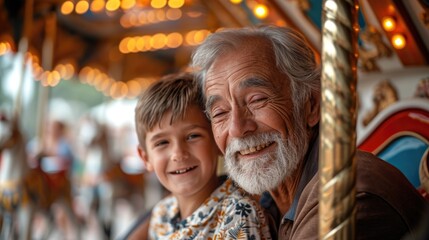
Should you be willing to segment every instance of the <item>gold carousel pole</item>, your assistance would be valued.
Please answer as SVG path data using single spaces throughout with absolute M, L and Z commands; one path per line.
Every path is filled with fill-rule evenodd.
M 26 56 L 25 56 L 28 51 L 29 45 L 29 38 L 33 17 L 33 0 L 26 0 L 24 8 L 24 20 L 22 34 L 18 47 L 18 52 L 22 58 L 21 67 L 21 74 L 19 79 L 18 77 L 18 90 L 15 103 L 14 110 L 14 116 L 17 120 L 22 110 L 22 101 L 23 83 L 25 78 L 26 60 Z
M 44 148 L 43 142 L 45 130 L 46 117 L 48 113 L 48 106 L 50 87 L 48 86 L 49 82 L 49 76 L 48 79 L 43 79 L 40 81 L 46 81 L 45 83 L 41 82 L 39 86 L 39 91 L 37 113 L 37 127 L 36 131 L 37 143 L 37 149 L 36 153 L 41 153 Z M 54 47 L 56 32 L 56 17 L 55 12 L 50 12 L 46 18 L 45 32 L 45 36 L 42 49 L 42 66 L 45 71 L 51 71 L 53 66 Z
M 356 120 L 357 40 L 358 29 L 357 20 L 357 0 L 324 0 L 322 18 L 322 99 L 321 112 L 319 173 L 320 177 L 319 222 L 319 239 L 355 239 L 355 195 L 356 168 L 355 163 L 356 141 Z

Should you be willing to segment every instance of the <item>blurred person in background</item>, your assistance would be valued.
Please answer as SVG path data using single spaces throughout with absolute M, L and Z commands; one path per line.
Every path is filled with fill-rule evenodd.
M 47 120 L 47 124 L 45 126 L 45 131 L 43 135 L 43 139 L 41 143 L 39 143 L 37 138 L 35 138 L 28 143 L 27 149 L 30 155 L 30 163 L 32 167 L 36 167 L 40 165 L 45 172 L 52 172 L 66 171 L 69 175 L 73 169 L 75 158 L 72 145 L 68 137 L 68 126 L 66 121 L 60 119 L 52 118 Z

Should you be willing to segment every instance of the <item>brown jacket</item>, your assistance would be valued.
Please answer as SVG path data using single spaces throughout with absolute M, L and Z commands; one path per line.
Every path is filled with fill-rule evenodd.
M 394 167 L 382 160 L 369 153 L 358 151 L 356 155 L 357 167 L 356 192 L 356 239 L 400 239 L 407 233 L 415 234 L 415 228 L 418 224 L 421 216 L 428 204 L 408 181 L 402 173 Z M 298 202 L 296 213 L 294 221 L 286 221 L 280 226 L 278 235 L 280 239 L 318 239 L 318 208 L 319 176 L 317 173 L 304 189 Z

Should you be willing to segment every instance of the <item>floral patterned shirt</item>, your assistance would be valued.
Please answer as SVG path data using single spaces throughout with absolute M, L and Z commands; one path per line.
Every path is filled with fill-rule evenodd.
M 194 239 L 208 239 L 212 240 L 219 239 L 271 239 L 269 229 L 262 209 L 257 202 L 250 198 L 244 191 L 239 188 L 229 179 L 228 179 L 212 193 L 210 197 L 190 216 L 185 219 L 180 219 L 180 216 L 177 199 L 173 196 L 168 197 L 160 201 L 153 209 L 149 230 L 150 239 L 185 239 L 189 240 Z

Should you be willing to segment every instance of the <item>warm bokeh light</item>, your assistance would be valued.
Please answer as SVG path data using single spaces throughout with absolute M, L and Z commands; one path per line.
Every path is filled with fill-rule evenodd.
M 110 78 L 105 78 L 101 84 L 99 86 L 99 91 L 102 91 L 103 92 L 110 88 L 112 82 L 114 82 L 114 80 Z
M 83 67 L 79 73 L 79 78 L 82 83 L 87 83 L 88 81 L 86 80 L 94 74 L 94 73 L 93 69 L 90 67 L 87 66 Z
M 146 23 L 147 21 L 146 13 L 144 12 L 140 12 L 138 15 L 138 21 L 140 25 L 142 25 Z
M 136 37 L 136 46 L 135 46 L 137 51 L 143 51 L 145 47 L 145 42 L 143 37 Z
M 105 7 L 107 8 L 105 9 L 112 12 L 113 11 L 114 11 L 118 10 L 121 4 L 122 3 L 118 0 L 108 0 Z
M 382 25 L 384 29 L 384 30 L 389 32 L 394 30 L 396 27 L 396 22 L 394 18 L 390 17 L 384 17 L 382 20 Z
M 151 24 L 168 21 L 174 21 L 180 19 L 182 16 L 182 11 L 179 9 L 167 8 L 169 9 L 158 9 L 139 11 L 129 11 L 120 17 L 120 23 L 124 28 L 129 28 L 135 26 L 142 26 L 146 24 Z
M 188 32 L 185 36 L 185 42 L 187 45 L 191 45 L 191 46 L 195 45 L 194 38 L 194 37 L 196 33 L 196 31 L 192 31 Z
M 388 15 L 389 14 L 393 14 L 397 11 L 396 8 L 393 4 L 393 3 L 389 4 L 388 3 L 387 10 Z
M 136 43 L 135 38 L 129 38 L 129 39 L 127 43 L 127 51 L 129 52 L 133 52 L 135 49 Z
M 160 78 L 158 77 L 156 78 L 137 78 L 134 80 L 138 81 L 142 89 L 142 90 L 147 88 L 154 82 L 158 79 Z
M 99 86 L 103 81 L 103 79 L 107 78 L 107 75 L 103 73 L 98 73 L 100 74 L 97 74 L 94 78 L 92 82 L 92 85 L 98 90 L 99 90 Z
M 129 15 L 129 19 L 128 17 L 131 26 L 135 26 L 139 25 L 139 21 L 138 16 L 134 15 L 136 14 L 133 14 Z
M 129 20 L 128 15 L 123 15 L 120 19 L 120 23 L 122 27 L 126 28 L 130 28 L 132 26 Z
M 59 72 L 54 70 L 50 73 L 48 78 L 50 78 L 49 82 L 51 83 L 49 85 L 53 87 L 57 85 L 60 81 L 61 80 L 61 76 Z
M 201 31 L 197 31 L 194 36 L 194 43 L 197 44 L 201 44 L 203 42 L 210 32 L 206 30 L 199 30 Z
M 260 19 L 263 19 L 267 17 L 268 15 L 268 9 L 266 5 L 262 4 L 258 4 L 258 6 L 257 4 L 253 11 L 256 17 Z
M 64 75 L 61 76 L 66 80 L 68 80 L 72 78 L 75 73 L 75 68 L 73 64 L 69 63 L 65 64 L 65 71 Z
M 103 0 L 95 0 L 91 2 L 90 9 L 91 11 L 97 13 L 95 12 L 100 12 L 104 9 L 105 5 L 105 1 Z
M 167 0 L 152 0 L 151 2 L 151 6 L 154 8 L 162 8 L 166 6 L 167 2 Z
M 136 5 L 136 1 L 134 0 L 122 0 L 121 3 L 121 7 L 123 10 L 127 10 L 132 8 Z
M 166 18 L 169 20 L 177 20 L 181 18 L 182 16 L 182 11 L 179 9 L 168 9 L 166 13 Z
M 150 51 L 161 49 L 170 48 L 177 48 L 184 44 L 192 46 L 197 45 L 203 42 L 211 32 L 208 30 L 205 29 L 201 30 L 194 30 L 189 32 L 184 35 L 180 33 L 176 32 L 171 33 L 167 35 L 163 33 L 159 33 L 152 36 L 148 35 L 131 37 L 126 37 L 121 40 L 118 45 L 118 49 L 122 54 Z
M 61 9 L 60 10 L 63 15 L 67 15 L 73 12 L 74 7 L 74 3 L 71 1 L 66 1 L 61 5 Z
M 44 71 L 42 67 L 40 65 L 36 64 L 34 64 L 33 67 L 33 75 L 36 81 L 39 81 Z
M 169 0 L 168 2 L 168 6 L 172 8 L 181 8 L 184 4 L 185 1 L 183 0 Z
M 202 12 L 198 11 L 188 11 L 187 10 L 186 15 L 192 18 L 197 18 L 203 15 Z
M 66 68 L 64 64 L 59 64 L 55 66 L 54 70 L 58 72 L 61 76 L 64 76 L 66 73 Z
M 77 14 L 83 14 L 88 11 L 89 7 L 89 5 L 88 1 L 84 0 L 80 0 L 80 1 L 76 3 L 75 10 Z
M 11 46 L 9 42 L 0 42 L 0 56 L 5 54 L 11 50 Z
M 125 37 L 127 38 L 122 39 L 119 44 L 119 51 L 122 53 L 128 53 L 128 50 L 127 45 L 130 38 L 129 37 Z
M 124 97 L 128 94 L 128 86 L 123 82 L 119 81 L 112 83 L 112 84 L 110 88 L 110 95 L 112 98 L 116 98 L 116 99 Z
M 166 17 L 165 11 L 161 9 L 159 9 L 155 11 L 155 14 L 157 21 L 162 22 L 160 21 L 165 21 Z
M 41 75 L 40 77 L 40 81 L 41 85 L 45 87 L 49 86 L 48 77 L 49 73 L 48 71 L 44 71 Z
M 243 1 L 241 0 L 230 0 L 231 3 L 235 4 L 239 4 Z
M 150 23 L 156 23 L 158 22 L 156 16 L 155 11 L 149 11 L 147 14 L 147 21 Z
M 396 34 L 394 35 L 393 35 L 391 40 L 392 44 L 395 49 L 402 49 L 404 48 L 406 44 L 406 40 L 404 36 L 401 34 Z
M 139 82 L 135 80 L 131 80 L 126 83 L 128 86 L 128 96 L 129 98 L 133 98 L 139 95 L 142 89 L 142 88 Z
M 176 32 L 174 33 L 170 33 L 167 37 L 167 41 L 166 43 L 167 47 L 172 48 L 176 48 L 180 46 L 183 42 L 183 38 L 181 34 Z
M 148 35 L 143 36 L 142 38 L 144 42 L 144 47 L 142 51 L 149 51 L 151 48 L 151 41 L 152 37 Z
M 167 40 L 165 34 L 159 33 L 153 36 L 150 43 L 151 47 L 155 49 L 161 49 L 165 47 Z

